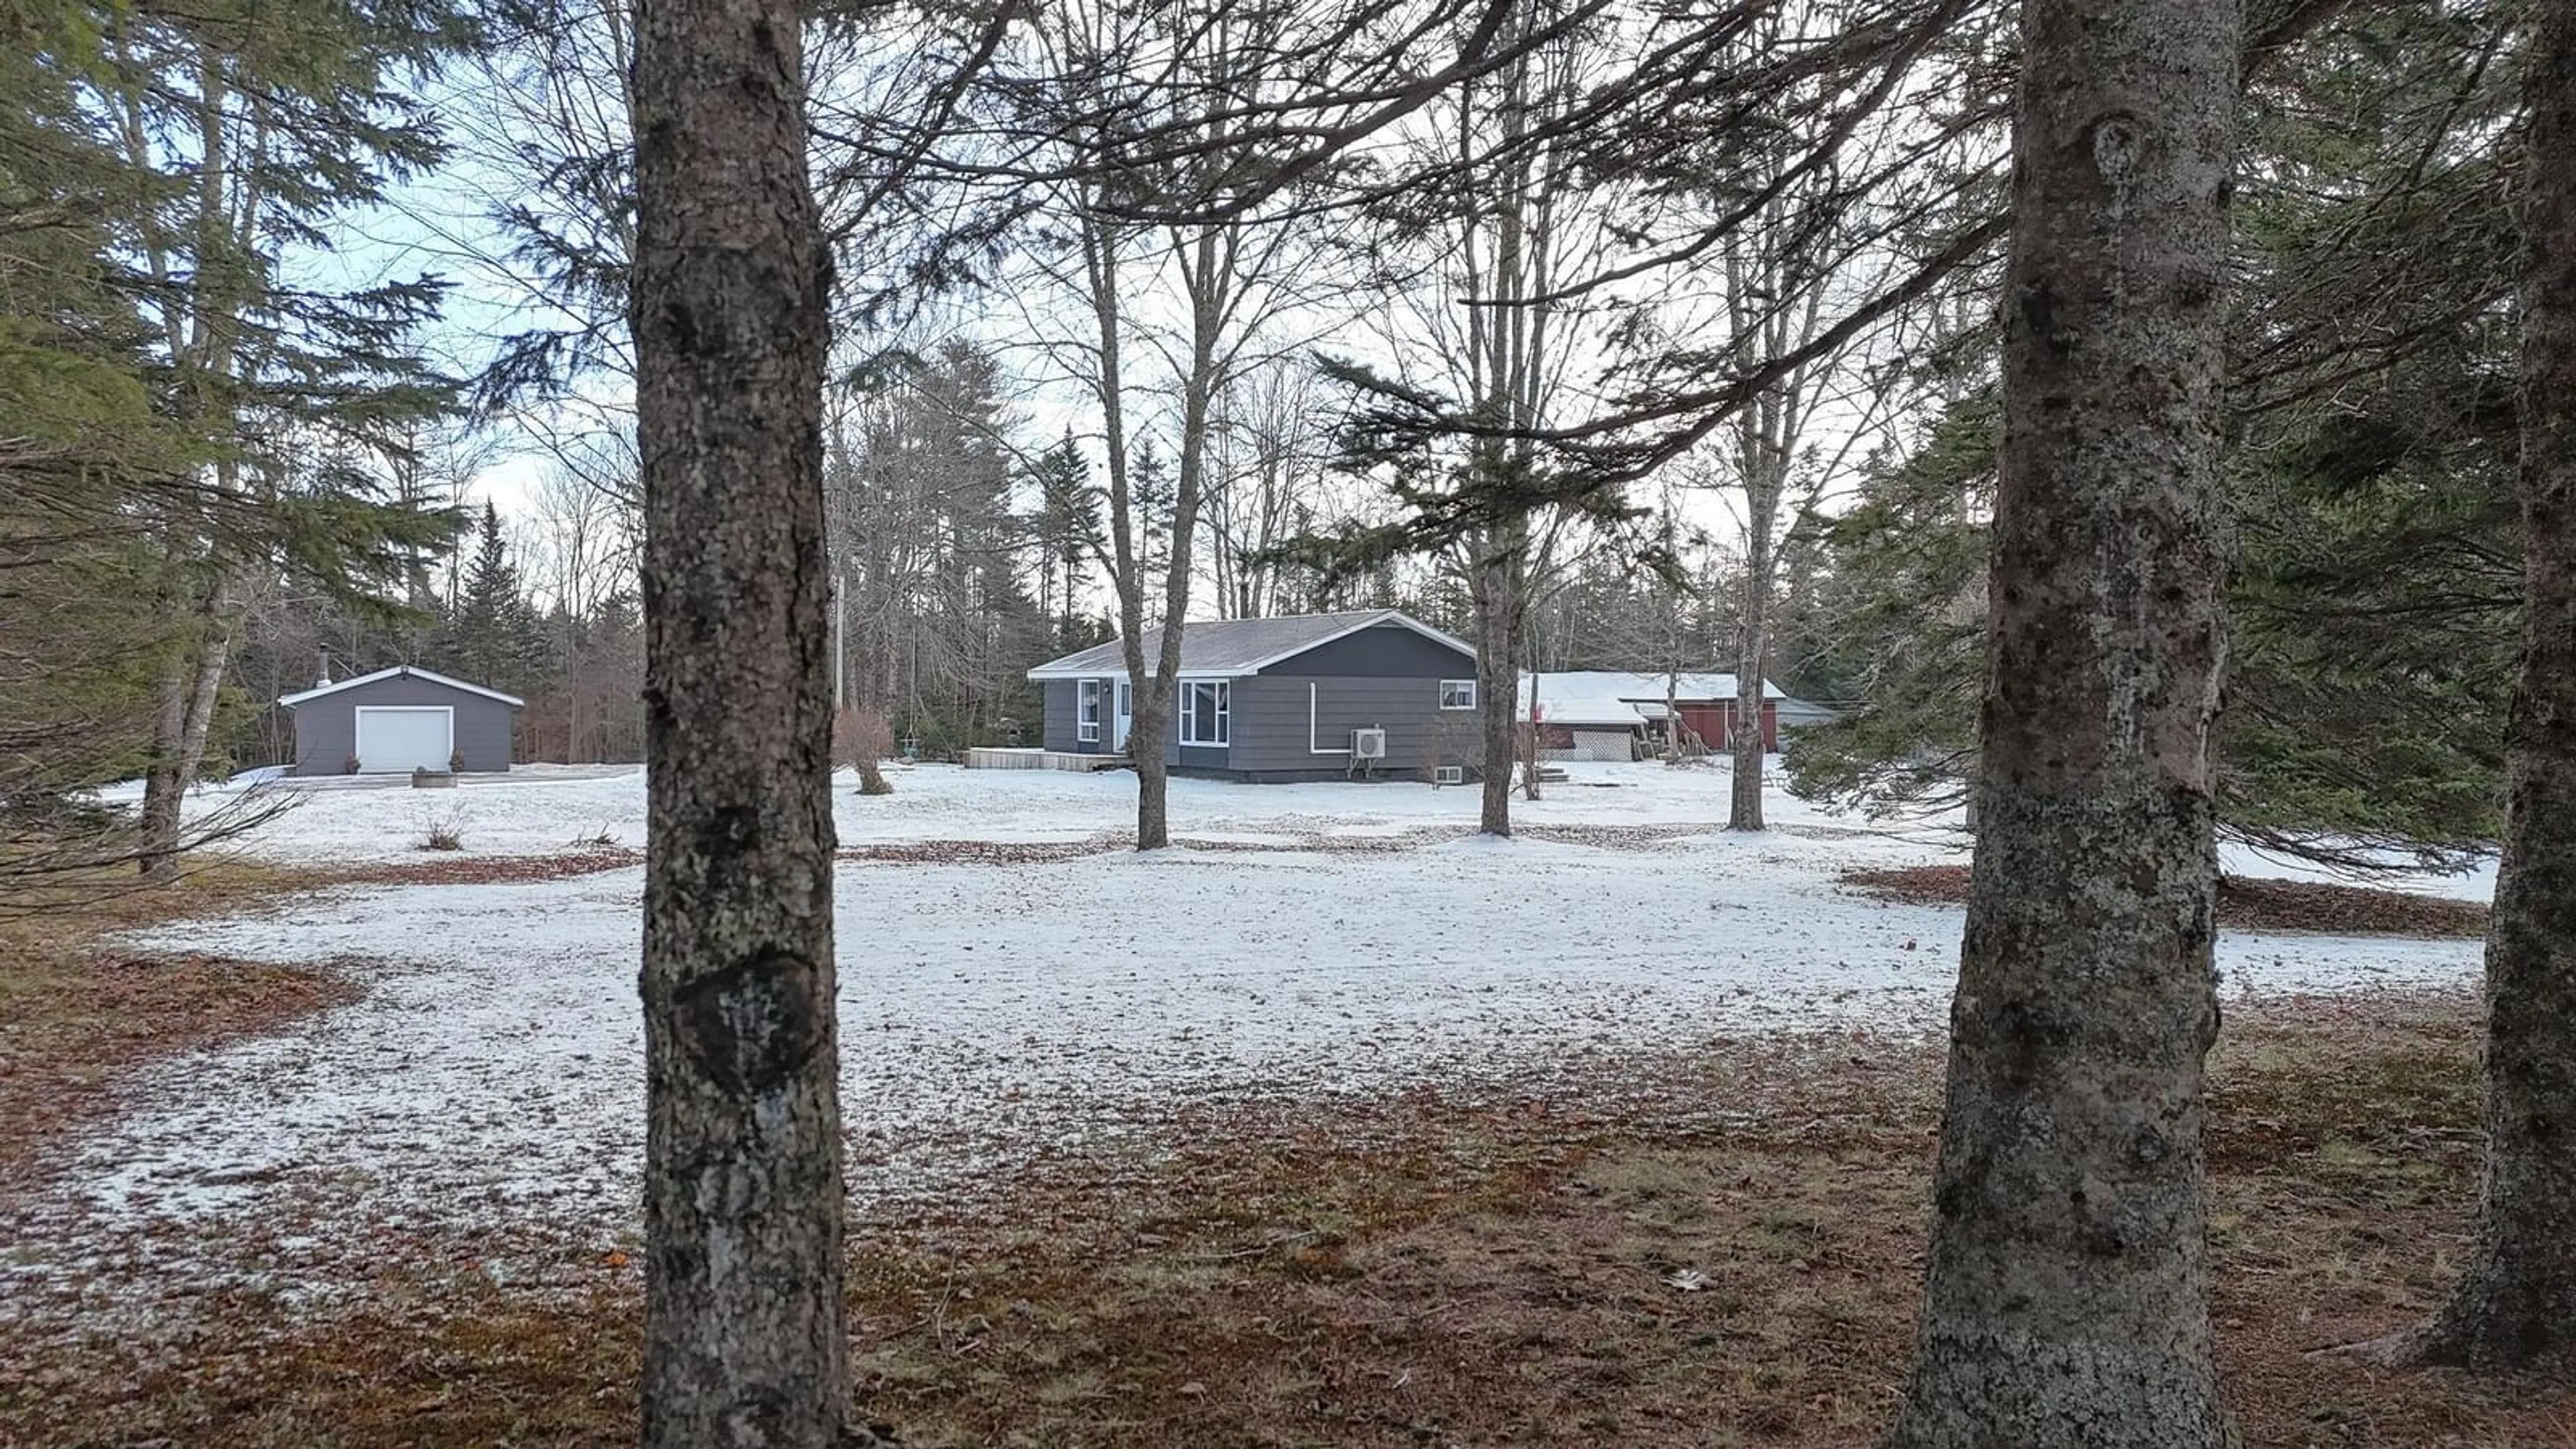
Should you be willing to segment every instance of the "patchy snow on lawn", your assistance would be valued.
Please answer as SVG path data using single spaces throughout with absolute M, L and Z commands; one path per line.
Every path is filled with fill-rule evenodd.
M 1192 1102 L 1404 1089 L 1501 1090 L 1579 1103 L 1622 1055 L 1756 1032 L 1940 1029 L 1955 970 L 1959 912 L 1863 899 L 1835 885 L 1841 869 L 1956 859 L 1952 831 L 1830 819 L 1775 793 L 1771 833 L 1723 835 L 1724 773 L 1593 765 L 1514 814 L 1542 840 L 1469 838 L 1475 794 L 1416 785 L 1251 786 L 1175 781 L 1175 851 L 1090 853 L 1014 864 L 843 862 L 837 888 L 844 1099 L 859 1210 L 904 1214 L 1095 1144 L 1152 1142 Z M 126 1111 L 83 1146 L 41 1218 L 71 1238 L 52 1247 L 99 1272 L 105 1242 L 215 1241 L 251 1224 L 307 1223 L 259 1264 L 274 1282 L 321 1282 L 352 1235 L 534 1228 L 571 1242 L 609 1242 L 634 1230 L 643 1122 L 637 869 L 532 884 L 379 886 L 317 894 L 265 915 L 174 928 L 147 943 L 270 961 L 352 961 L 367 995 L 291 1030 L 162 1063 L 128 1084 Z M 897 773 L 894 796 L 835 795 L 843 843 L 1092 841 L 1130 823 L 1134 785 L 1125 777 L 924 767 Z M 2460 984 L 2475 977 L 2477 943 L 2227 934 L 2218 951 L 2227 993 Z M 601 833 L 641 843 L 641 777 L 513 778 L 460 792 L 468 850 L 540 852 Z M 318 790 L 255 847 L 289 857 L 385 858 L 406 854 L 403 793 Z M 160 1252 L 163 1277 L 214 1271 Z M 42 1273 L 47 1253 L 29 1248 L 18 1274 Z

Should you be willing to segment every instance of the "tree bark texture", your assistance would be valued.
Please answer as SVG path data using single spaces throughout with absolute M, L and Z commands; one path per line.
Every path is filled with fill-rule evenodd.
M 1511 835 L 1510 800 L 1519 753 L 1519 658 L 1526 613 L 1528 530 L 1523 526 L 1492 529 L 1479 536 L 1468 582 L 1478 625 L 1477 665 L 1481 760 L 1480 832 L 1504 838 Z
M 2473 1253 L 2456 1290 L 2404 1355 L 2421 1361 L 2491 1371 L 2565 1366 L 2576 1360 L 2576 178 L 2566 161 L 2576 150 L 2576 11 L 2554 4 L 2538 6 L 2526 96 L 2531 119 L 2525 184 L 2520 483 L 2525 524 L 2527 594 L 2519 675 L 2508 727 L 2508 820 L 2486 951 L 2487 1157 Z
M 1178 684 L 1190 593 L 1192 545 L 1203 494 L 1211 407 L 1219 383 L 1218 336 L 1223 324 L 1223 284 L 1219 277 L 1220 229 L 1205 226 L 1175 248 L 1192 309 L 1190 361 L 1182 385 L 1183 416 L 1172 523 L 1169 531 L 1163 619 L 1154 674 L 1156 709 L 1151 751 L 1130 751 L 1138 774 L 1137 850 L 1159 849 L 1169 845 L 1169 771 L 1162 752 L 1179 703 Z M 1145 693 L 1140 684 L 1135 692 L 1137 726 L 1146 723 Z M 1131 645 L 1130 655 L 1138 661 L 1142 656 Z
M 145 795 L 140 807 L 138 858 L 143 879 L 160 885 L 179 877 L 181 854 L 188 845 L 184 823 L 184 798 L 202 772 L 231 651 L 233 622 L 228 589 L 220 578 L 213 583 L 196 619 L 182 632 L 185 642 L 163 674 L 156 703 L 154 754 L 145 778 Z
M 644 576 L 649 823 L 642 982 L 648 1079 L 646 1339 L 642 1389 L 643 1443 L 656 1449 L 784 1449 L 841 1444 L 850 1395 L 842 1294 L 843 1234 L 829 790 L 829 638 L 819 442 L 829 267 L 806 169 L 799 13 L 792 0 L 648 0 L 640 10 L 634 70 L 639 228 L 632 308 L 646 528 Z
M 2226 646 L 2220 600 L 2227 542 L 2218 484 L 2222 282 L 2242 6 L 2227 0 L 2029 0 L 2015 125 L 2014 222 L 2004 296 L 2004 428 L 1995 514 L 1981 813 L 1952 1034 L 1918 1354 L 1890 1442 L 1905 1449 L 2058 1445 L 2184 1449 L 2230 1442 L 2214 1374 L 2206 1296 L 2203 1061 L 2218 1024 L 2212 965 L 2215 868 L 2209 743 Z
M 1763 811 L 1765 744 L 1762 727 L 1768 648 L 1768 611 L 1773 582 L 1772 519 L 1780 489 L 1774 486 L 1767 494 L 1748 484 L 1748 495 L 1756 505 L 1750 511 L 1743 601 L 1737 641 L 1735 726 L 1728 830 L 1759 831 L 1766 829 Z M 1785 482 L 1786 458 L 1780 460 L 1780 478 Z

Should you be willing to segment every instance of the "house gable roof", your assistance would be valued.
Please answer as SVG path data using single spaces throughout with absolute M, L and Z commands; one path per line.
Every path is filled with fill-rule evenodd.
M 1179 674 L 1200 677 L 1238 677 L 1252 674 L 1368 628 L 1389 625 L 1403 627 L 1473 659 L 1474 647 L 1394 609 L 1383 609 L 1222 621 L 1184 623 Z M 1040 665 L 1028 671 L 1031 680 L 1096 678 L 1125 672 L 1121 642 L 1115 639 Z M 1161 628 L 1147 629 L 1141 640 L 1150 673 L 1161 644 Z
M 524 707 L 524 701 L 517 697 L 410 665 L 397 665 L 360 676 L 281 697 L 276 701 L 281 706 L 291 708 L 343 691 L 387 679 L 399 677 L 417 678 L 497 701 L 515 708 Z

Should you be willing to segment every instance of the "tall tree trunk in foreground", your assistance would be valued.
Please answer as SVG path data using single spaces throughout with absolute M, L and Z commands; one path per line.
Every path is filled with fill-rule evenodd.
M 165 671 L 156 705 L 154 752 L 140 813 L 139 866 L 145 880 L 158 884 L 177 880 L 182 851 L 188 844 L 184 823 L 184 797 L 202 774 L 233 641 L 230 596 L 226 583 L 218 577 L 186 636 L 187 642 Z
M 2531 120 L 2526 164 L 2520 474 L 2526 534 L 2525 638 L 2508 733 L 2509 815 L 2486 952 L 2488 1153 L 2474 1251 L 2461 1281 L 2431 1324 L 2399 1348 L 2420 1361 L 2492 1371 L 2563 1365 L 2576 1359 L 2576 175 L 2565 162 L 2576 149 L 2576 10 L 2540 5 L 2526 94 Z
M 1995 517 L 1981 821 L 1957 993 L 1918 1354 L 1890 1443 L 1908 1449 L 2046 1445 L 2188 1449 L 2228 1442 L 2212 1359 L 2206 1293 L 2203 1119 L 2204 1057 L 2218 1022 L 2211 961 L 2215 875 L 2209 746 L 2224 653 L 2218 415 L 2226 214 L 2242 8 L 2228 0 L 2028 0 L 2015 131 L 2014 227 L 2005 290 L 2004 431 Z
M 1766 745 L 1762 727 L 1769 639 L 1769 608 L 1774 579 L 1773 520 L 1781 487 L 1775 486 L 1767 493 L 1748 479 L 1746 492 L 1754 505 L 1750 515 L 1743 600 L 1737 637 L 1736 689 L 1728 830 L 1764 831 L 1763 794 Z M 1782 460 L 1780 482 L 1785 486 L 1786 459 Z
M 829 779 L 829 647 L 820 436 L 828 264 L 806 171 L 799 15 L 794 0 L 651 0 L 641 8 L 634 73 L 639 231 L 632 309 L 647 534 L 644 575 L 649 812 L 642 985 L 648 1070 L 646 1339 L 642 1389 L 643 1443 L 656 1449 L 780 1449 L 841 1444 L 850 1388 L 842 1302 L 842 1220 Z
M 1526 626 L 1529 534 L 1525 517 L 1481 531 L 1473 540 L 1468 582 L 1477 624 L 1478 713 L 1482 764 L 1479 832 L 1499 837 L 1511 836 L 1510 806 L 1514 769 L 1519 760 L 1519 653 Z

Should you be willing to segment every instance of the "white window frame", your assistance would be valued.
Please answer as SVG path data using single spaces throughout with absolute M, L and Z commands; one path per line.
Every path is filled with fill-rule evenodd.
M 1473 710 L 1477 708 L 1477 680 L 1470 679 L 1442 679 L 1439 684 L 1439 708 L 1443 710 Z
M 1179 696 L 1179 744 L 1206 747 L 1230 747 L 1230 680 L 1185 680 L 1181 682 Z M 1201 738 L 1198 734 L 1198 712 L 1195 707 L 1195 692 L 1202 689 L 1214 690 L 1215 713 L 1213 738 Z
M 1085 679 L 1077 682 L 1077 742 L 1096 743 L 1100 737 L 1100 680 Z

